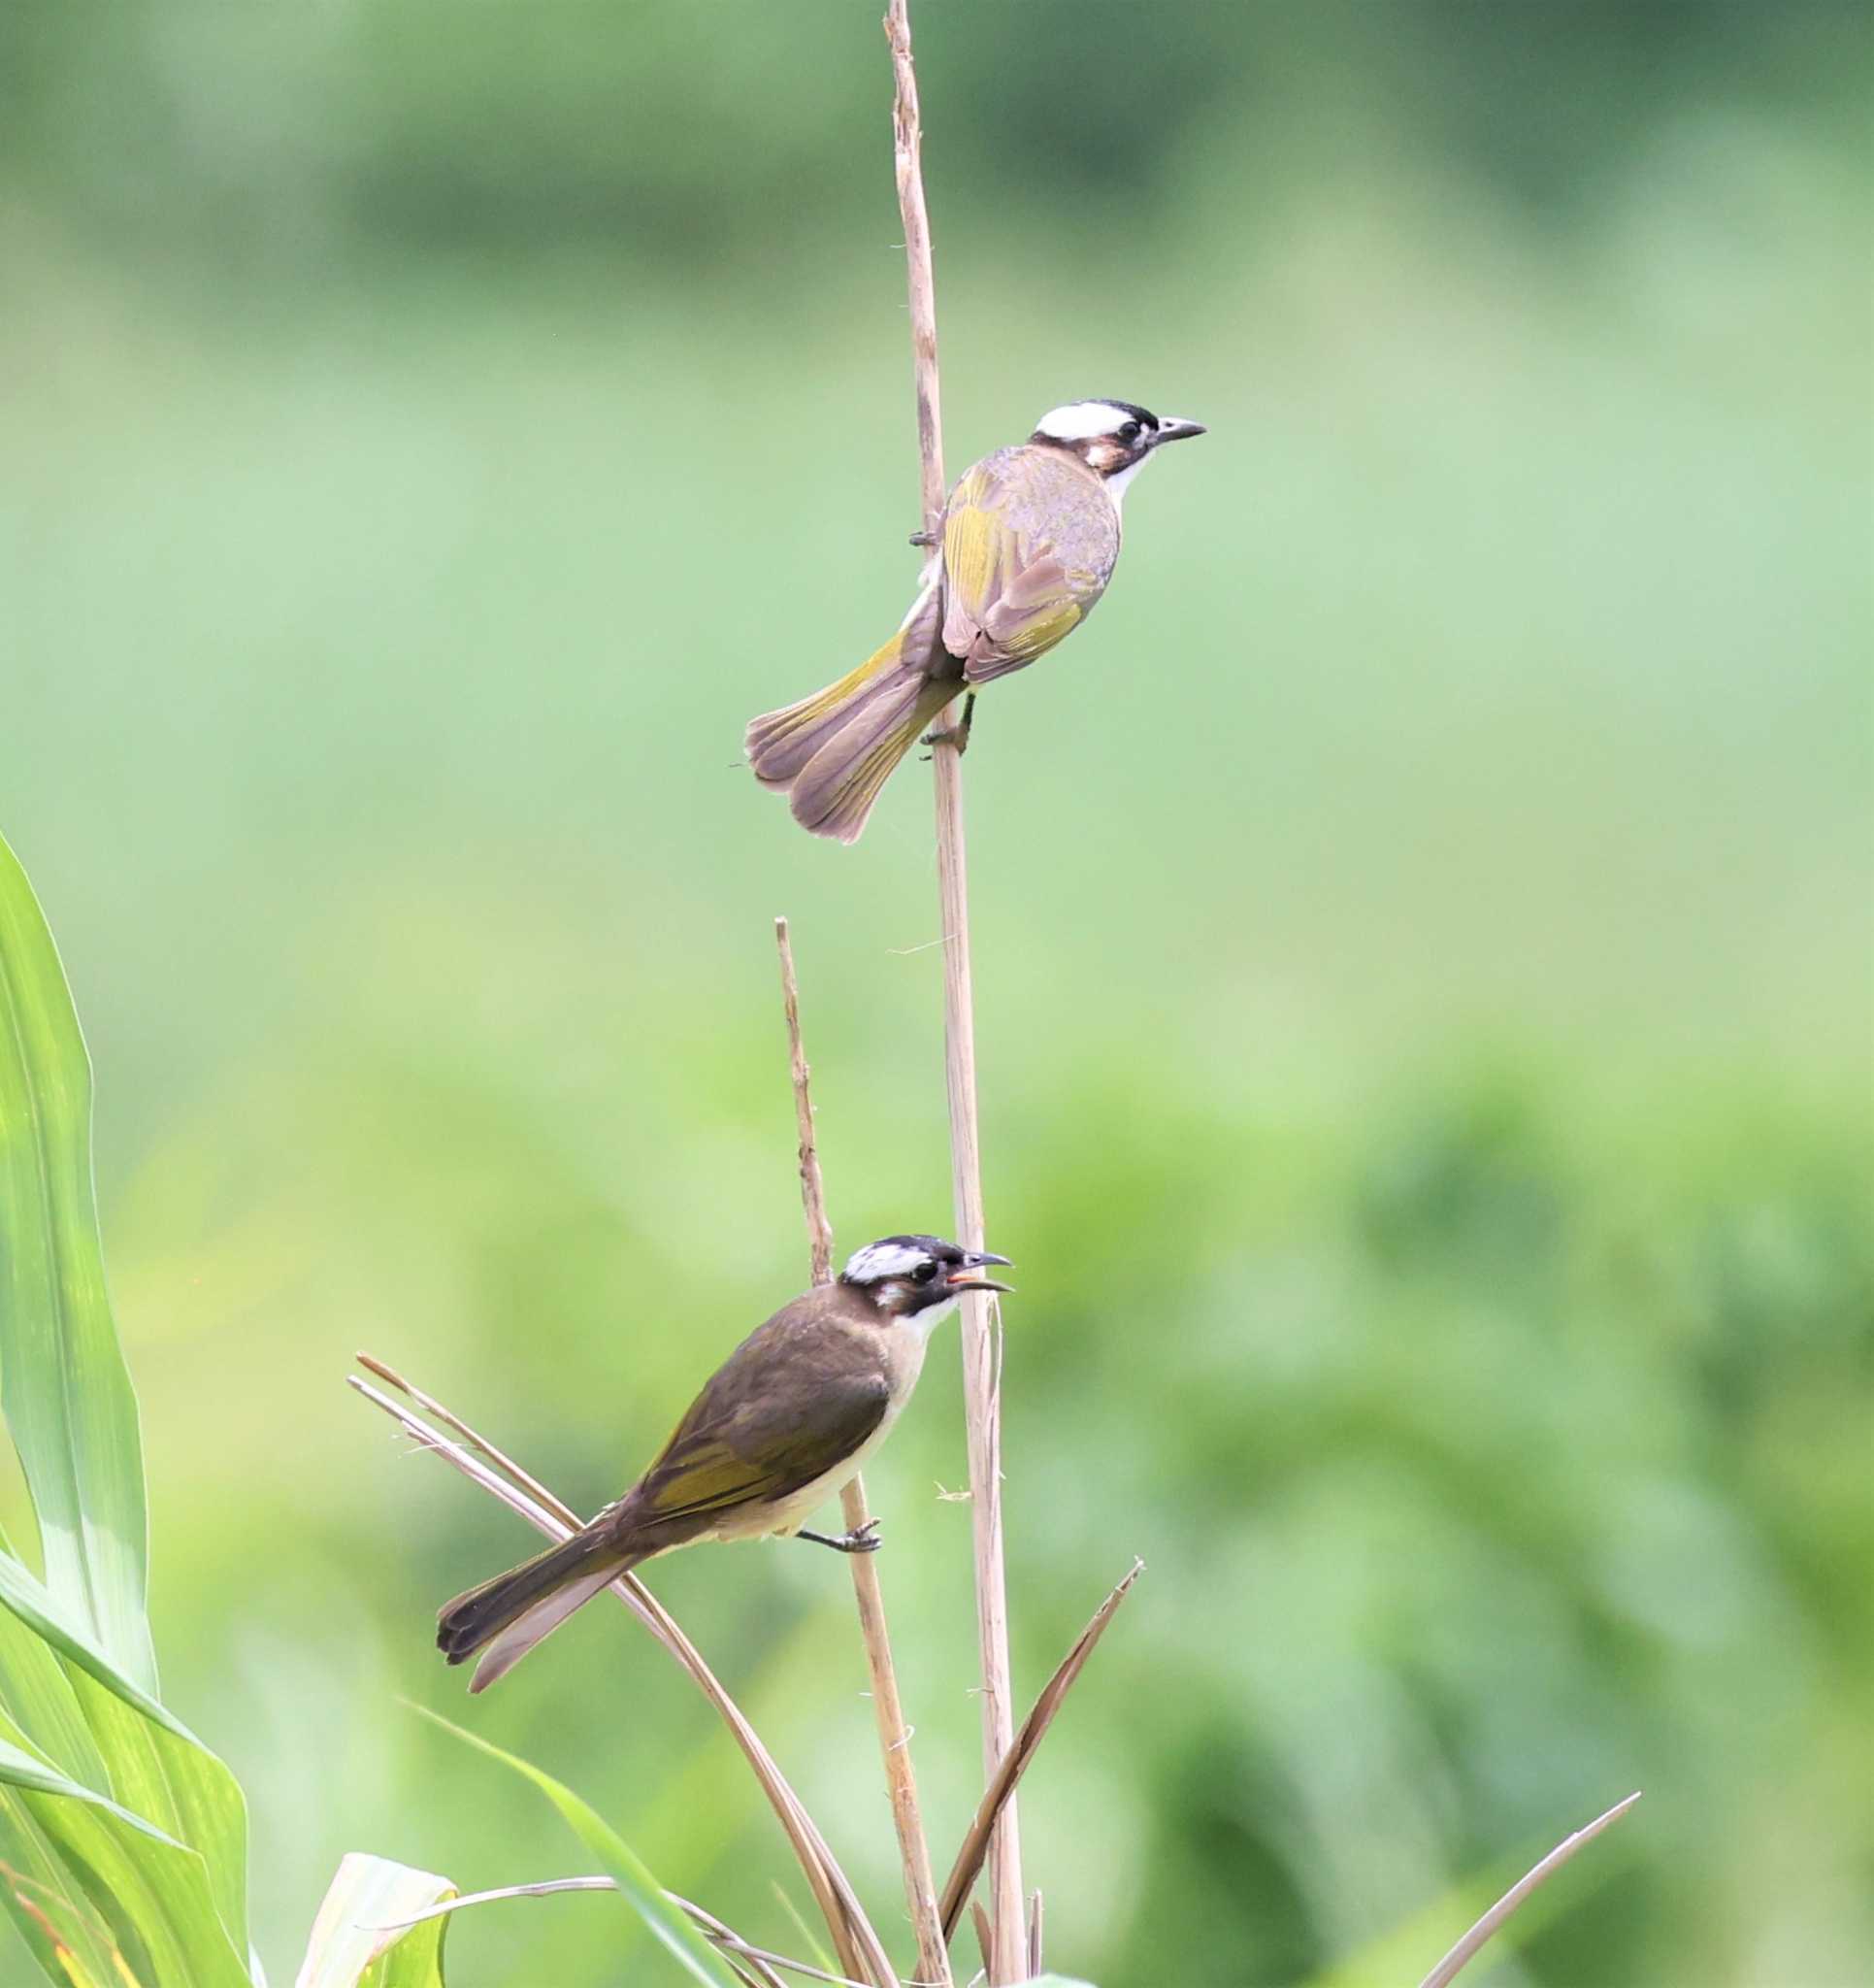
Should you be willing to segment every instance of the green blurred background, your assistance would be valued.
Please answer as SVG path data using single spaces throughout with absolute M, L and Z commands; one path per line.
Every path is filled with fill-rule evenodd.
M 1018 1675 L 1026 1698 L 1135 1552 L 1151 1569 L 1053 1735 L 1022 1804 L 1055 1965 L 1111 1987 L 1413 1980 L 1494 1886 L 1631 1786 L 1648 1798 L 1474 1977 L 1502 1984 L 1840 1984 L 1867 1979 L 1874 1872 L 1870 1408 L 1867 41 L 1844 5 L 951 6 L 924 0 L 918 25 L 953 471 L 1069 397 L 1119 394 L 1212 426 L 1134 492 L 1124 575 L 1088 631 L 989 698 L 968 768 L 990 1240 L 1021 1264 L 1008 1319 L 1006 1469 Z M 529 1547 L 519 1524 L 396 1440 L 342 1384 L 354 1346 L 392 1358 L 591 1508 L 617 1491 L 725 1348 L 805 1279 L 769 919 L 793 914 L 838 1240 L 949 1223 L 929 793 L 909 771 L 853 851 L 809 842 L 736 765 L 742 720 L 843 672 L 895 625 L 914 579 L 917 482 L 879 6 L 17 5 L 0 15 L 3 816 L 60 937 L 98 1067 L 106 1248 L 147 1423 L 167 1694 L 250 1787 L 262 1950 L 287 1977 L 340 1852 L 365 1846 L 484 1887 L 584 1868 L 545 1806 L 398 1703 L 466 1707 L 428 1645 L 438 1601 Z M 784 1945 L 786 1854 L 751 1780 L 682 1677 L 617 1612 L 597 1608 L 467 1717 L 597 1801 L 674 1886 Z M 895 1865 L 843 1570 L 799 1547 L 687 1555 L 655 1583 L 746 1701 L 903 1951 Z M 873 1478 L 889 1600 L 940 1863 L 973 1802 L 972 1606 L 956 1352 L 948 1336 Z M 460 1988 L 575 1988 L 662 1976 L 601 1901 L 488 1907 L 453 1937 Z

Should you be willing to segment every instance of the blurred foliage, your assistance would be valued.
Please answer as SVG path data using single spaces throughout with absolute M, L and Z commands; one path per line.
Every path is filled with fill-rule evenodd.
M 1866 23 L 1848 7 L 964 8 L 924 0 L 917 17 L 953 469 L 1076 393 L 1117 392 L 1212 424 L 1132 499 L 1125 572 L 1087 632 L 985 702 L 969 764 L 991 1242 L 1012 1255 L 1006 1454 L 1019 1676 L 1038 1686 L 1134 1550 L 1150 1565 L 1022 1794 L 1053 1965 L 1100 1982 L 1293 1983 L 1331 1973 L 1410 1921 L 1428 1966 L 1478 1897 L 1632 1785 L 1648 1800 L 1561 1880 L 1481 1984 L 1845 1984 L 1864 1973 L 1871 1925 L 1869 857 Z M 840 1242 L 947 1219 L 929 804 L 907 772 L 855 851 L 809 845 L 734 765 L 741 721 L 862 657 L 904 612 L 917 496 L 878 9 L 120 5 L 0 15 L 0 358 L 15 385 L 0 490 L 5 819 L 59 932 L 98 1063 L 105 1236 L 150 1452 L 155 1614 L 170 1700 L 226 1751 L 251 1797 L 257 1939 L 286 1965 L 340 1853 L 361 1843 L 479 1887 L 564 1873 L 569 1852 L 527 1802 L 395 1705 L 464 1706 L 428 1647 L 433 1607 L 529 1542 L 445 1473 L 399 1454 L 339 1383 L 353 1345 L 391 1357 L 589 1507 L 615 1493 L 726 1346 L 805 1280 L 769 917 L 792 913 Z M 785 1948 L 784 1853 L 737 1756 L 629 1624 L 589 1620 L 474 1710 L 470 1724 L 578 1786 L 676 1889 Z M 779 1546 L 683 1555 L 657 1581 L 769 1738 L 889 1931 L 897 1878 L 843 1577 L 820 1556 Z M 976 1768 L 967 1520 L 955 1362 L 938 1357 L 871 1480 L 889 1532 L 883 1570 L 940 1862 L 970 1810 Z M 450 1947 L 458 1988 L 608 1980 L 616 1905 L 574 1897 L 478 1912 Z

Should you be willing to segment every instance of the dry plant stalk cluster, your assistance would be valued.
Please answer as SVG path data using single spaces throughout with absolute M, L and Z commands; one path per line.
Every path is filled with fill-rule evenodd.
M 1013 1723 L 1001 1489 L 999 1314 L 989 1294 L 970 1293 L 961 1306 L 982 1704 L 985 1791 L 939 1891 L 936 1888 L 874 1557 L 854 1554 L 849 1561 L 918 1964 L 902 1985 L 882 1940 L 826 1840 L 761 1739 L 679 1626 L 634 1573 L 620 1575 L 610 1590 L 691 1678 L 729 1728 L 781 1825 L 824 1921 L 839 1975 L 756 1946 L 690 1901 L 675 1899 L 741 1980 L 760 1988 L 783 1988 L 782 1973 L 855 1988 L 955 1988 L 949 1946 L 970 1907 L 991 1988 L 1027 1979 L 1042 1969 L 1041 1893 L 1024 1905 L 1014 1790 L 1079 1673 L 1143 1568 L 1137 1560 L 1101 1605 L 1018 1728 Z M 945 1053 L 957 1241 L 967 1249 L 984 1248 L 961 756 L 957 741 L 939 736 L 933 752 L 944 977 Z M 894 154 L 906 257 L 922 486 L 923 535 L 935 563 L 945 500 L 931 237 L 921 172 L 921 128 L 906 0 L 890 0 L 884 24 L 894 70 Z M 393 1392 L 351 1375 L 351 1384 L 410 1435 L 555 1541 L 578 1528 L 577 1516 L 542 1483 L 453 1413 L 382 1362 L 362 1353 L 359 1361 Z M 814 1283 L 832 1279 L 833 1239 L 816 1143 L 788 921 L 775 923 L 798 1135 L 800 1177 Z M 1537 1885 L 1640 1799 L 1633 1794 L 1559 1845 L 1482 1916 L 1424 1978 L 1421 1988 L 1444 1988 Z M 858 1476 L 841 1493 L 846 1529 L 859 1530 L 871 1515 Z M 490 1897 L 610 1886 L 598 1877 L 509 1888 Z M 971 1898 L 986 1866 L 988 1908 Z

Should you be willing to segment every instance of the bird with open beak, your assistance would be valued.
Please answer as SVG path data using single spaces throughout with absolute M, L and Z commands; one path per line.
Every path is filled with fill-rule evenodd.
M 853 1254 L 838 1279 L 792 1300 L 744 1341 L 705 1386 L 656 1458 L 628 1492 L 567 1541 L 452 1600 L 440 1613 L 438 1643 L 452 1665 L 480 1654 L 470 1690 L 482 1691 L 619 1574 L 654 1557 L 705 1541 L 794 1536 L 848 1552 L 871 1552 L 879 1544 L 875 1520 L 856 1533 L 831 1536 L 806 1530 L 805 1519 L 851 1479 L 887 1434 L 916 1386 L 931 1332 L 968 1290 L 1007 1291 L 984 1271 L 1009 1259 L 924 1235 L 897 1235 L 870 1244 Z

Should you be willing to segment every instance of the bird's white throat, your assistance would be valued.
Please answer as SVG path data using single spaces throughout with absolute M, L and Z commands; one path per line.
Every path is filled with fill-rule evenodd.
M 1121 511 L 1127 487 L 1150 459 L 1149 454 L 1140 457 L 1126 467 L 1106 477 L 1103 480 L 1103 486 L 1117 511 Z
M 957 1309 L 961 1294 L 953 1294 L 947 1298 L 904 1318 L 903 1325 L 920 1341 L 927 1342 L 937 1325 Z

